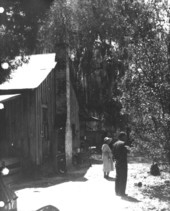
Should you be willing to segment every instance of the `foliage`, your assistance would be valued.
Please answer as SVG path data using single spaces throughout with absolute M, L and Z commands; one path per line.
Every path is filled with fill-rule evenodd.
M 121 85 L 124 95 L 122 99 L 122 103 L 123 107 L 122 112 L 128 112 L 132 126 L 135 133 L 136 142 L 137 144 L 143 152 L 147 152 L 153 159 L 157 158 L 165 159 L 170 149 L 169 128 L 169 99 L 170 95 L 169 88 L 169 68 L 168 63 L 167 40 L 167 33 L 164 28 L 165 24 L 160 23 L 164 21 L 165 16 L 160 16 L 162 10 L 166 13 L 166 8 L 162 5 L 150 5 L 149 11 L 152 11 L 152 18 L 150 24 L 152 24 L 150 29 L 151 33 L 149 37 L 148 36 L 143 39 L 138 40 L 138 43 L 129 43 L 127 47 L 129 52 L 134 55 L 129 63 L 129 67 L 123 80 Z
M 133 52 L 133 47 L 140 46 L 142 42 L 144 45 L 147 40 L 154 39 L 156 32 L 153 32 L 153 27 L 156 27 L 155 22 L 151 22 L 154 15 L 153 11 L 147 5 L 139 3 L 138 1 L 91 1 L 78 1 L 81 2 L 79 6 L 80 10 L 79 14 L 80 18 L 79 29 L 80 33 L 79 40 L 79 44 L 83 50 L 81 53 L 77 69 L 79 69 L 80 77 L 84 75 L 84 86 L 87 87 L 85 90 L 86 101 L 85 102 L 90 110 L 94 110 L 103 115 L 105 120 L 110 124 L 116 127 L 121 127 L 126 125 L 128 121 L 120 121 L 127 119 L 124 113 L 119 113 L 122 107 L 120 99 L 126 92 L 126 90 L 122 90 L 120 84 L 122 83 L 122 79 L 129 68 L 129 63 L 134 63 L 133 55 L 137 52 Z M 145 57 L 142 61 L 146 60 Z M 125 125 L 120 123 L 123 122 Z
M 141 11 L 141 5 L 136 2 L 133 4 L 127 1 L 114 1 L 110 0 L 104 1 L 90 1 L 80 0 L 73 4 L 72 2 L 68 5 L 60 1 L 54 1 L 46 21 L 41 27 L 40 34 L 41 47 L 46 51 L 56 51 L 58 56 L 59 48 L 58 46 L 66 42 L 66 34 L 69 34 L 69 44 L 74 56 L 73 68 L 75 73 L 74 78 L 79 95 L 81 103 L 89 109 L 89 112 L 96 113 L 106 120 L 107 124 L 111 124 L 116 127 L 121 125 L 122 120 L 126 118 L 120 114 L 121 104 L 119 100 L 120 95 L 122 94 L 118 88 L 118 84 L 123 76 L 127 68 L 128 53 L 126 49 L 126 42 L 125 37 L 134 33 L 135 41 L 144 34 L 144 28 L 139 35 L 138 27 L 138 23 L 133 24 L 134 17 L 141 13 L 141 20 L 144 11 Z M 139 25 L 146 25 L 143 22 Z
M 69 55 L 73 57 L 72 66 L 72 76 L 74 84 L 77 90 L 80 105 L 86 107 L 90 113 L 103 119 L 106 124 L 123 129 L 128 125 L 132 126 L 132 131 L 140 149 L 146 150 L 151 154 L 161 155 L 169 143 L 169 89 L 169 79 L 167 53 L 167 32 L 164 24 L 167 13 L 166 8 L 166 2 L 161 4 L 153 1 L 151 4 L 138 1 L 124 0 L 109 0 L 105 1 L 99 0 L 80 0 L 71 2 L 54 1 L 47 18 L 41 27 L 39 34 L 40 48 L 46 52 L 56 51 L 58 61 L 60 61 L 64 54 L 59 54 L 60 45 L 69 45 L 71 53 Z
M 11 69 L 13 69 L 9 61 L 16 56 L 33 53 L 35 50 L 35 46 L 37 39 L 37 32 L 39 25 L 43 19 L 44 12 L 47 10 L 52 0 L 40 0 L 36 1 L 32 0 L 30 1 L 22 0 L 24 1 L 18 0 L 13 1 L 9 0 L 0 0 L 0 7 L 4 7 L 4 12 L 0 16 L 0 49 L 4 49 L 0 51 L 0 63 L 7 62 L 9 63 L 9 69 L 7 70 L 0 69 L 0 83 L 6 80 L 10 75 Z

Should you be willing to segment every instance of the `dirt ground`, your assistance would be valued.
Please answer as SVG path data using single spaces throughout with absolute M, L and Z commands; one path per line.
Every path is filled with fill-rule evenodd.
M 123 198 L 117 197 L 114 192 L 115 176 L 115 169 L 110 175 L 110 179 L 107 180 L 103 178 L 101 155 L 94 155 L 92 158 L 92 167 L 77 167 L 65 175 L 60 175 L 52 177 L 45 177 L 34 181 L 20 182 L 13 186 L 18 196 L 18 211 L 33 211 L 45 204 L 50 204 L 56 206 L 60 211 L 75 210 L 83 211 L 85 210 L 92 211 L 96 210 L 98 211 L 102 210 L 138 211 L 147 211 L 151 210 L 158 211 L 170 211 L 170 172 L 168 168 L 161 170 L 161 176 L 152 176 L 150 173 L 150 167 L 151 163 L 143 159 L 133 158 L 129 158 L 127 190 L 128 198 Z M 31 203 L 29 203 L 30 207 L 25 207 L 25 204 L 29 197 Z M 48 199 L 47 195 L 50 196 Z
M 161 171 L 161 175 L 159 176 L 152 176 L 150 173 L 150 164 L 148 163 L 138 163 L 134 162 L 136 163 L 130 163 L 129 166 L 129 171 L 127 188 L 128 192 L 129 195 L 142 202 L 137 204 L 137 209 L 135 210 L 152 210 L 161 211 L 170 210 L 170 173 L 167 171 Z M 130 208 L 127 210 L 131 210 Z
M 128 168 L 128 179 L 126 191 L 129 197 L 125 198 L 127 199 L 122 199 L 133 203 L 128 203 L 128 206 L 125 206 L 125 210 L 133 211 L 146 211 L 150 210 L 161 211 L 170 211 L 170 166 L 166 165 L 166 166 L 159 165 L 160 172 L 160 176 L 154 176 L 150 174 L 150 168 L 152 163 L 149 160 L 142 157 L 135 157 L 131 156 L 129 157 Z M 101 160 L 101 158 L 99 154 L 97 157 L 96 155 L 96 160 Z M 114 175 L 115 177 L 115 173 L 114 171 Z

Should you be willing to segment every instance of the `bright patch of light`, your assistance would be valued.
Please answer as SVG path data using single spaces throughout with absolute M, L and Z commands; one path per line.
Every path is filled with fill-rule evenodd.
M 52 183 L 55 182 L 55 178 L 53 178 L 54 182 L 51 178 L 48 181 L 50 186 L 42 188 L 27 188 L 16 191 L 18 197 L 17 201 L 18 211 L 25 211 L 36 210 L 42 207 L 50 204 L 62 211 L 74 210 L 75 211 L 93 211 L 91 210 L 98 211 L 105 211 L 103 210 L 112 211 L 114 210 L 119 211 L 126 210 L 130 202 L 124 201 L 119 197 L 115 196 L 114 191 L 114 181 L 113 183 L 103 178 L 103 172 L 102 165 L 92 165 L 86 172 L 84 176 L 85 180 L 81 181 L 77 180 L 65 182 L 58 184 L 52 185 Z M 115 178 L 115 171 L 110 173 L 110 177 Z M 112 203 L 106 203 L 108 202 L 114 202 Z M 28 198 L 29 200 L 30 203 L 28 203 Z
M 4 207 L 5 203 L 2 201 L 0 201 L 0 207 Z
M 114 50 L 118 49 L 119 46 L 118 43 L 117 43 L 113 41 L 112 40 L 111 44 L 114 49 Z
M 5 62 L 1 64 L 1 67 L 5 70 L 7 70 L 9 68 L 9 64 L 6 62 Z
M 4 169 L 3 167 L 2 174 L 3 175 L 8 175 L 9 173 L 9 169 L 5 167 Z
M 10 16 L 14 15 L 14 12 L 12 10 L 8 12 L 6 12 L 6 15 L 12 17 Z
M 4 8 L 2 7 L 0 7 L 0 13 L 3 13 L 4 12 Z
M 139 68 L 136 70 L 140 73 L 142 73 L 142 69 L 140 68 Z
M 0 103 L 0 109 L 4 109 L 4 104 L 2 103 Z
M 67 0 L 66 3 L 67 6 L 69 6 L 71 2 L 70 0 Z

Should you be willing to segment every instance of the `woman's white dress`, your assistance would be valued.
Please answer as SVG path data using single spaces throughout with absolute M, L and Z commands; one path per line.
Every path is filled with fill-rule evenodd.
M 110 148 L 107 144 L 103 144 L 102 147 L 102 154 L 103 166 L 103 170 L 104 172 L 108 172 L 113 171 L 113 163 L 112 156 L 112 152 Z

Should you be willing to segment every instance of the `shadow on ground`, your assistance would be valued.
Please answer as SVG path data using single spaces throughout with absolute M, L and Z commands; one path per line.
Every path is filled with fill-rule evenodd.
M 77 167 L 73 169 L 68 172 L 59 174 L 53 173 L 50 175 L 44 176 L 44 178 L 41 174 L 33 175 L 35 176 L 26 177 L 26 176 L 20 179 L 21 180 L 14 183 L 16 184 L 11 184 L 11 186 L 15 191 L 18 190 L 26 188 L 32 188 L 49 187 L 58 184 L 71 181 L 77 181 L 84 182 L 88 180 L 84 177 L 84 176 L 90 167 L 91 166 L 87 166 L 83 167 Z
M 136 203 L 141 202 L 140 200 L 139 202 L 139 200 L 135 198 L 130 196 L 125 196 L 127 197 L 122 197 L 122 201 L 123 200 Z
M 106 179 L 109 181 L 115 181 L 115 178 L 109 177 Z

